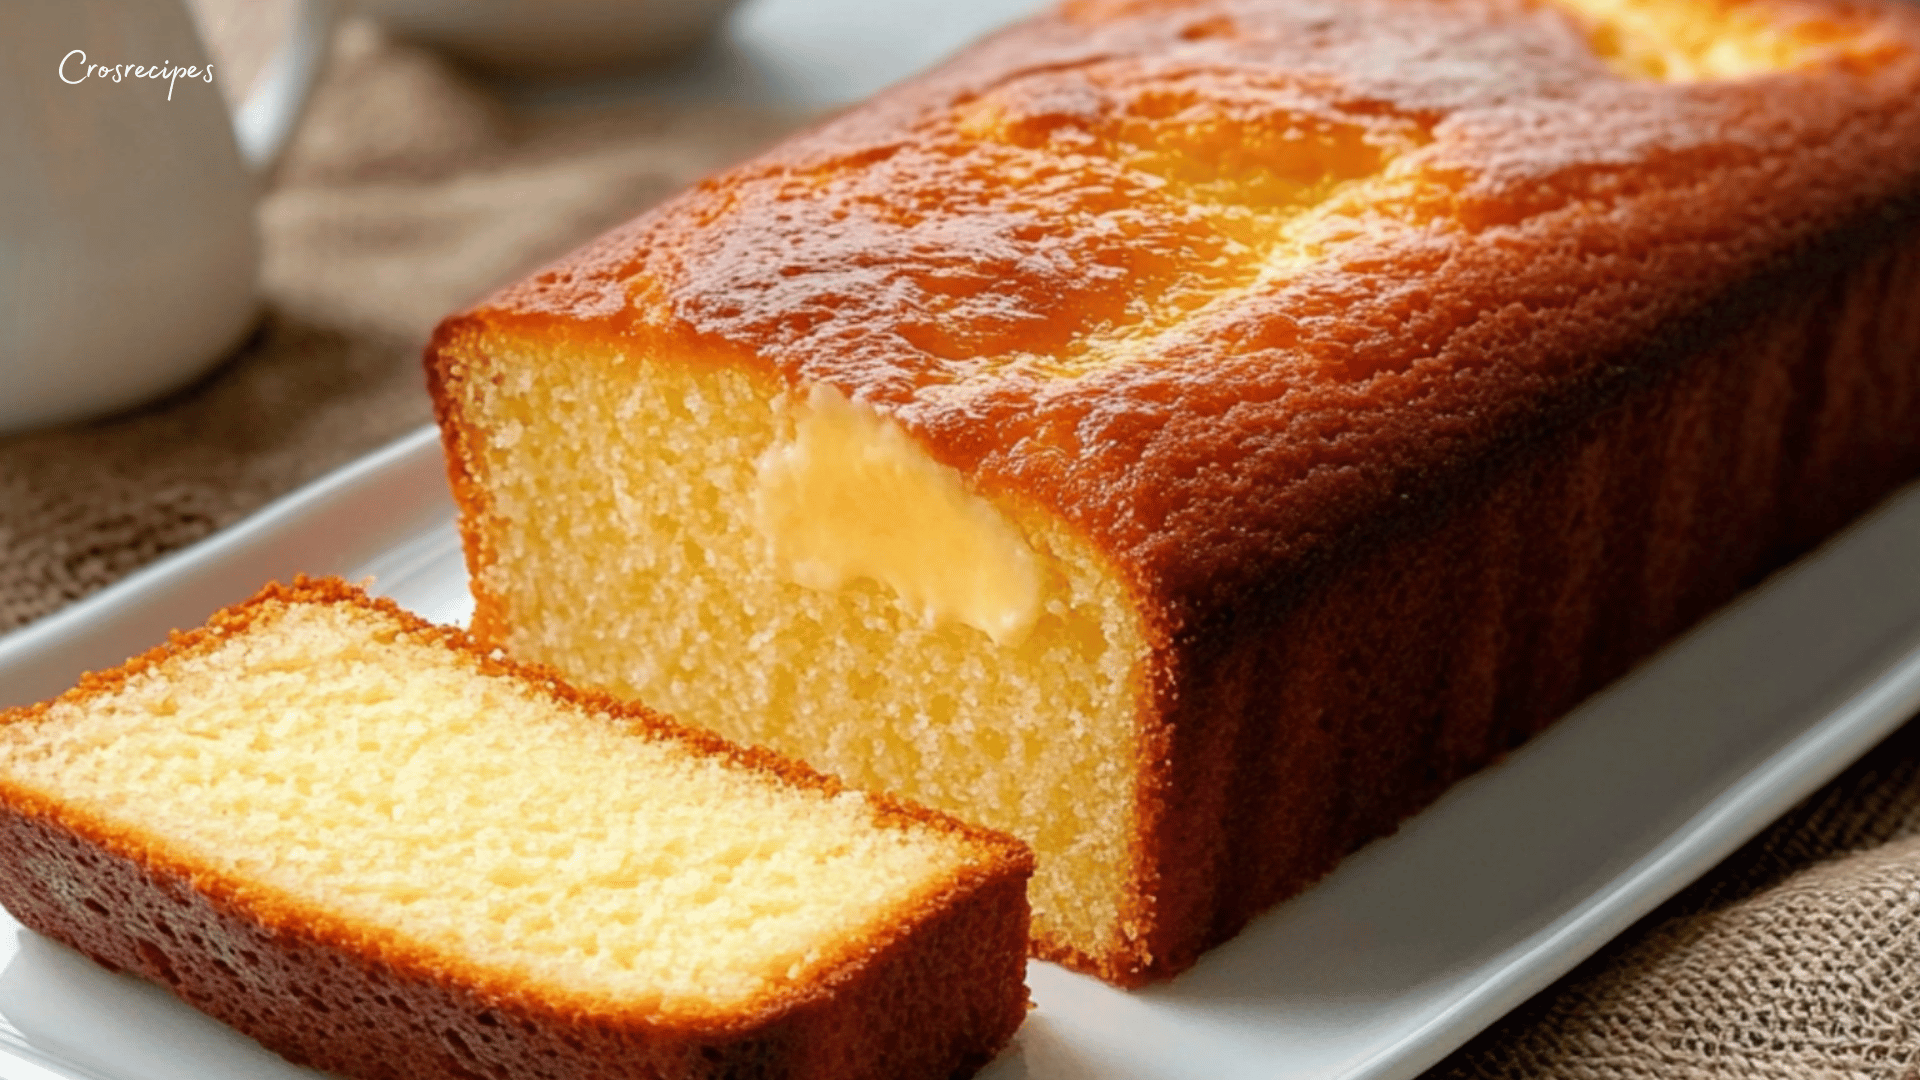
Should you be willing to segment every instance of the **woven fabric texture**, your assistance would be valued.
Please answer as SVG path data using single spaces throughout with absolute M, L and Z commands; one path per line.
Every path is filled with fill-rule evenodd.
M 706 106 L 512 111 L 428 55 L 389 44 L 367 25 L 348 25 L 301 136 L 262 207 L 265 250 L 262 323 L 241 351 L 197 384 L 127 415 L 0 440 L 0 632 L 37 618 L 245 515 L 269 499 L 431 420 L 417 354 L 436 319 L 787 130 L 803 117 Z M 1920 723 L 1897 735 L 1685 893 L 1434 1069 L 1432 1078 L 1620 1080 L 1694 1078 L 1920 1078 Z

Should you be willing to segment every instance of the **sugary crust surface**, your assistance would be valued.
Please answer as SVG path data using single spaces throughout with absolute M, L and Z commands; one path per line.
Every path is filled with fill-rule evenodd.
M 590 997 L 560 995 L 416 946 L 379 926 L 359 924 L 250 881 L 233 878 L 176 854 L 158 837 L 0 779 L 0 901 L 24 924 L 74 945 L 109 967 L 139 972 L 294 1060 L 363 1077 L 586 1076 L 885 1076 L 902 1067 L 933 1077 L 979 1067 L 1012 1035 L 1027 1009 L 1021 978 L 1027 931 L 1025 884 L 1033 859 L 1023 844 L 883 794 L 867 796 L 881 824 L 934 829 L 964 838 L 975 858 L 953 878 L 913 897 L 870 937 L 843 943 L 816 983 L 779 989 L 735 1011 L 664 1015 Z M 337 579 L 277 584 L 114 670 L 86 674 L 76 688 L 46 703 L 0 712 L 0 726 L 36 721 L 57 703 L 83 704 L 174 658 L 210 649 L 285 604 L 336 604 L 357 607 L 470 658 L 483 675 L 518 679 L 536 692 L 599 714 L 645 738 L 675 741 L 775 782 L 830 797 L 845 789 L 838 781 L 764 749 L 738 746 L 629 703 L 577 690 L 547 671 L 482 650 L 458 629 L 433 625 Z M 926 1030 L 944 1033 L 952 1043 L 930 1051 Z
M 1429 702 L 1346 685 L 1315 699 L 1268 685 L 1284 635 L 1335 651 L 1306 620 L 1334 592 L 1387 611 L 1413 600 L 1353 592 L 1361 568 L 1407 555 L 1437 529 L 1485 514 L 1520 475 L 1552 492 L 1606 444 L 1619 491 L 1652 484 L 1655 450 L 1613 441 L 1623 415 L 1721 344 L 1814 287 L 1847 298 L 1877 286 L 1848 275 L 1920 219 L 1920 8 L 1898 2 L 1770 0 L 1751 9 L 1854 47 L 1781 72 L 1676 84 L 1624 78 L 1596 54 L 1574 16 L 1529 0 L 1085 0 L 1007 30 L 933 71 L 690 191 L 442 326 L 427 356 L 473 566 L 488 564 L 484 485 L 464 472 L 470 442 L 449 384 L 486 335 L 755 368 L 788 385 L 826 383 L 880 408 L 992 498 L 1042 507 L 1083 533 L 1129 583 L 1155 650 L 1141 681 L 1139 874 L 1127 903 L 1140 932 L 1122 955 L 1042 951 L 1127 985 L 1178 970 L 1250 918 L 1685 626 L 1663 615 L 1615 641 L 1531 654 L 1490 616 L 1485 649 L 1568 669 L 1565 681 L 1486 705 L 1503 718 L 1448 759 L 1355 799 L 1341 788 L 1353 759 L 1423 745 L 1379 719 L 1371 750 L 1337 709 L 1396 703 L 1406 724 L 1425 723 Z M 1804 312 L 1784 331 L 1805 338 L 1811 380 L 1901 354 L 1904 344 L 1825 341 L 1825 315 Z M 1297 760 L 1336 762 L 1304 778 L 1311 806 L 1223 793 L 1264 782 L 1254 766 L 1294 739 L 1323 739 Z M 1762 521 L 1716 601 L 1825 533 L 1785 516 Z M 1208 203 L 1208 174 L 1300 209 L 1267 234 Z M 1757 445 L 1782 446 L 1825 416 L 1814 401 L 1781 417 L 1740 419 Z M 1297 823 L 1325 825 L 1286 868 L 1239 845 Z M 1312 159 L 1290 188 L 1233 152 L 1278 141 Z M 1614 584 L 1672 556 L 1659 537 L 1573 589 Z M 1488 535 L 1457 537 L 1462 577 L 1498 556 Z M 1912 472 L 1905 444 L 1875 476 L 1876 492 Z M 1417 596 L 1455 572 L 1431 567 L 1397 585 Z M 1568 519 L 1571 528 L 1639 528 L 1624 516 Z M 1760 399 L 1778 371 L 1733 391 Z
M 1920 12 L 1898 2 L 1777 3 L 1784 16 L 1812 13 L 1878 44 L 1865 59 L 1735 80 L 1676 85 L 1622 79 L 1594 55 L 1566 13 L 1522 0 L 1077 2 L 990 38 L 942 67 L 702 185 L 490 300 L 466 321 L 770 368 L 791 384 L 826 382 L 884 409 L 983 490 L 1031 497 L 1109 549 L 1175 633 L 1326 550 L 1437 473 L 1465 468 L 1602 401 L 1630 371 L 1621 362 L 1844 224 L 1920 189 Z M 1155 143 L 1183 153 L 1181 117 L 1194 110 L 1252 140 L 1276 125 L 1315 126 L 1378 151 L 1407 182 L 1337 223 L 1352 235 L 1272 286 L 1236 292 L 1206 275 L 1228 246 L 1137 170 L 1113 166 L 1114 144 Z M 1021 357 L 1072 354 L 1108 326 L 1165 316 L 1179 309 L 1130 362 L 1105 363 L 1067 378 Z M 1229 169 L 1234 162 L 1209 145 L 1196 166 Z M 992 137 L 980 135 L 980 109 L 1000 119 Z

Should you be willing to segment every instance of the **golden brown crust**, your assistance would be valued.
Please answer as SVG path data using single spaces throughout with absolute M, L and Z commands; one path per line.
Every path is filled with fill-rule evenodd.
M 185 1001 L 247 1033 L 290 1060 L 366 1080 L 471 1080 L 475 1077 L 563 1079 L 771 1076 L 831 1080 L 917 1076 L 939 1080 L 983 1066 L 1024 1018 L 1025 998 L 1002 990 L 1024 962 L 1024 883 L 1015 877 L 990 881 L 962 903 L 944 905 L 906 933 L 878 942 L 866 957 L 788 1008 L 726 1027 L 666 1028 L 566 1010 L 476 987 L 459 971 L 419 972 L 366 952 L 364 941 L 316 933 L 305 923 L 273 927 L 207 889 L 205 880 L 132 859 L 43 817 L 0 813 L 0 901 L 28 927 L 72 945 L 110 969 L 133 972 L 165 985 Z
M 1176 738 L 1152 864 L 1161 869 L 1150 950 L 1158 975 L 1183 969 L 1278 900 L 1300 891 L 1360 846 L 1542 728 L 1733 596 L 1833 532 L 1920 471 L 1920 230 L 1914 228 L 1852 264 L 1802 279 L 1801 293 L 1589 419 L 1510 458 L 1498 476 L 1324 571 L 1315 589 L 1289 608 L 1249 609 L 1174 654 L 1183 693 L 1164 714 Z
M 1172 971 L 1426 800 L 1442 781 L 1403 761 L 1363 807 L 1340 788 L 1374 767 L 1348 734 L 1369 725 L 1400 754 L 1420 741 L 1375 715 L 1381 699 L 1330 674 L 1286 712 L 1246 690 L 1286 633 L 1331 646 L 1301 621 L 1383 559 L 1504 497 L 1519 474 L 1551 487 L 1591 467 L 1569 445 L 1600 430 L 1813 287 L 1877 289 L 1860 276 L 1920 221 L 1920 9 L 1899 2 L 1762 0 L 1752 10 L 1860 45 L 1785 71 L 1678 85 L 1622 78 L 1593 53 L 1574 17 L 1525 0 L 1083 0 L 996 35 L 942 67 L 702 185 L 443 325 L 427 361 L 438 380 L 463 343 L 494 333 L 756 368 L 792 384 L 828 383 L 883 410 L 989 496 L 1040 505 L 1088 537 L 1128 579 L 1154 651 L 1140 722 L 1140 858 L 1121 952 L 1091 958 L 1042 942 L 1039 951 L 1127 984 Z M 1570 669 L 1555 686 L 1494 694 L 1494 719 L 1436 777 L 1475 767 L 1653 647 L 1633 604 L 1699 613 L 1696 595 L 1729 596 L 1731 586 L 1644 596 L 1630 581 L 1679 551 L 1623 540 L 1568 605 L 1619 604 L 1581 641 L 1538 653 L 1500 636 L 1472 660 L 1523 682 L 1516 655 Z M 1216 214 L 1203 189 L 1211 176 L 1254 191 L 1294 159 L 1259 156 L 1275 144 L 1319 171 L 1300 179 L 1311 256 L 1251 289 L 1243 249 L 1285 260 L 1286 245 Z M 1296 744 L 1316 763 L 1308 805 L 1224 793 L 1223 784 L 1251 783 L 1220 754 Z M 1725 542 L 1737 587 L 1823 534 L 1788 514 L 1765 520 L 1728 510 L 1758 531 Z M 1806 498 L 1854 509 L 1912 471 L 1912 437 L 1896 432 L 1853 453 L 1874 461 L 1867 487 L 1821 472 L 1851 496 L 1806 487 Z M 1291 870 L 1245 859 L 1239 845 L 1269 813 L 1326 835 L 1296 838 Z M 1807 345 L 1820 378 L 1864 364 L 1896 378 L 1906 340 L 1894 329 L 1870 351 Z M 1816 404 L 1755 419 L 1749 437 L 1789 445 L 1825 421 Z M 1616 445 L 1617 468 L 1662 469 L 1649 450 Z M 1375 645 L 1287 662 L 1346 665 Z M 1401 727 L 1424 729 L 1425 705 L 1405 697 Z M 1364 595 L 1353 602 L 1414 611 L 1412 599 Z M 1426 590 L 1445 574 L 1405 570 L 1403 586 Z M 1319 719 L 1340 701 L 1372 720 Z M 1264 868 L 1233 885 L 1233 860 Z M 1607 474 L 1621 491 L 1658 485 Z M 1472 566 L 1496 557 L 1460 541 Z M 1647 615 L 1668 636 L 1686 624 Z M 1368 196 L 1342 205 L 1342 183 Z
M 1920 186 L 1920 14 L 1899 3 L 1832 5 L 1834 14 L 1906 46 L 1866 72 L 1845 64 L 1687 87 L 1621 80 L 1590 53 L 1564 14 L 1516 0 L 1376 0 L 1338 5 L 1295 3 L 1080 3 L 1025 24 L 623 227 L 463 317 L 472 326 L 522 326 L 555 339 L 614 341 L 665 355 L 717 356 L 775 370 L 790 383 L 827 382 L 888 410 L 934 453 L 991 492 L 1019 492 L 1086 530 L 1127 569 L 1176 629 L 1205 619 L 1223 594 L 1307 558 L 1399 496 L 1411 477 L 1464 466 L 1539 427 L 1543 391 L 1592 409 L 1626 353 L 1844 223 Z M 1184 104 L 1253 137 L 1278 124 L 1314 124 L 1377 149 L 1417 181 L 1356 223 L 1365 233 L 1282 283 L 1175 322 L 1148 363 L 1109 364 L 1069 379 L 1035 369 L 1020 356 L 1075 350 L 1131 301 L 1229 292 L 1195 273 L 1222 237 L 1118 163 L 1136 142 L 1199 138 L 1159 112 Z M 1055 143 L 1079 154 L 1053 183 L 1010 181 L 1008 166 L 1063 158 Z M 1006 130 L 985 138 L 973 129 L 987 102 Z
M 903 904 L 889 924 L 827 956 L 818 981 L 775 990 L 747 1006 L 713 1014 L 664 1015 L 586 996 L 561 997 L 319 909 L 249 881 L 209 870 L 138 827 L 109 821 L 0 777 L 0 902 L 26 925 L 74 945 L 109 967 L 140 972 L 294 1060 L 363 1077 L 606 1076 L 850 1075 L 943 1077 L 984 1064 L 1017 1028 L 1027 1006 L 1021 980 L 1028 926 L 1025 892 L 1033 857 L 1019 842 L 879 793 L 867 796 L 881 823 L 929 828 L 964 838 L 977 862 Z M 379 614 L 412 638 L 439 643 L 469 658 L 485 676 L 514 678 L 538 693 L 604 716 L 644 738 L 671 740 L 792 787 L 832 796 L 846 789 L 837 780 L 761 748 L 739 746 L 634 705 L 574 689 L 549 672 L 482 649 L 458 629 L 434 625 L 338 579 L 276 584 L 113 670 L 83 675 L 79 686 L 46 703 L 0 711 L 0 726 L 40 721 L 56 703 L 83 704 L 174 658 L 203 653 L 290 604 L 339 604 Z
M 481 467 L 483 438 L 462 420 L 458 410 L 458 385 L 468 374 L 453 360 L 458 351 L 454 344 L 462 332 L 453 323 L 442 323 L 434 333 L 425 355 L 443 359 L 426 365 L 427 387 L 443 442 L 450 493 L 461 510 L 457 521 L 476 607 L 468 628 L 473 639 L 480 642 L 502 641 L 505 627 L 499 623 L 501 615 L 483 587 L 486 568 L 495 562 L 488 524 L 492 514 L 484 478 L 475 474 Z

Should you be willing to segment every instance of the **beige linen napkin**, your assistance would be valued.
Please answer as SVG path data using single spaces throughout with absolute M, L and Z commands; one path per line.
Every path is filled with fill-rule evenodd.
M 351 26 L 295 150 L 264 207 L 266 316 L 238 356 L 196 386 L 126 416 L 0 441 L 0 631 L 47 613 L 239 518 L 262 502 L 430 420 L 417 354 L 435 319 L 780 133 L 800 118 L 699 106 L 516 114 L 427 55 L 385 44 L 368 26 Z M 1910 726 L 1702 881 L 1437 1068 L 1435 1078 L 1920 1078 L 1920 725 Z

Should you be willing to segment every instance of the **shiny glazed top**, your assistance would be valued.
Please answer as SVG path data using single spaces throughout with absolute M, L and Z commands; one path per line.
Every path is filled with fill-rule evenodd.
M 1742 291 L 1820 263 L 1823 237 L 1920 196 L 1920 8 L 1888 0 L 1265 0 L 1084 0 L 999 33 L 936 69 L 689 191 L 494 298 L 461 320 L 669 356 L 765 366 L 792 385 L 828 384 L 891 415 L 933 455 L 995 498 L 1045 507 L 1082 529 L 1148 599 L 1160 634 L 1174 634 L 1275 589 L 1358 533 L 1445 498 L 1480 465 L 1603 406 L 1617 387 L 1649 377 L 1739 316 Z

